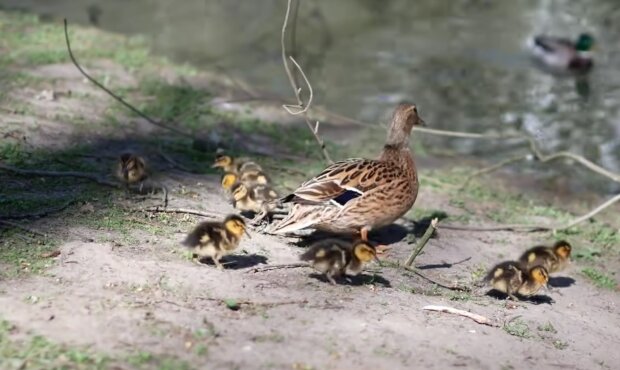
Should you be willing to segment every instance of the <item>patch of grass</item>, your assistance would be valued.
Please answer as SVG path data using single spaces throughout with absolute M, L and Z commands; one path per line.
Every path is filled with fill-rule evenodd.
M 26 368 L 31 370 L 64 369 L 107 369 L 110 362 L 110 358 L 106 356 L 98 354 L 86 349 L 77 347 L 69 347 L 53 343 L 41 336 L 35 336 L 29 339 L 23 340 L 12 339 L 12 334 L 18 330 L 15 327 L 6 321 L 0 321 L 0 368 L 5 369 L 19 369 Z
M 503 330 L 507 332 L 508 334 L 522 338 L 529 338 L 532 336 L 530 330 L 528 326 L 524 321 L 519 319 L 516 319 L 508 323 L 503 326 Z
M 0 273 L 0 277 L 9 278 L 18 276 L 29 273 L 40 273 L 54 264 L 54 260 L 49 258 L 44 258 L 43 255 L 56 249 L 60 243 L 55 239 L 30 236 L 25 232 L 17 229 L 8 229 L 6 230 L 0 230 L 0 262 L 5 266 Z
M 554 340 L 553 343 L 553 345 L 556 349 L 561 350 L 568 348 L 568 343 L 564 341 L 560 340 Z
M 463 302 L 472 300 L 473 296 L 469 293 L 465 292 L 451 292 L 449 295 L 449 299 L 452 301 L 463 301 Z
M 537 329 L 540 331 L 551 333 L 557 333 L 557 331 L 554 327 L 550 322 L 547 322 L 547 323 L 543 325 L 539 325 Z
M 612 276 L 606 274 L 594 268 L 589 267 L 582 269 L 582 273 L 587 277 L 598 287 L 612 290 L 616 288 L 617 284 L 615 280 Z

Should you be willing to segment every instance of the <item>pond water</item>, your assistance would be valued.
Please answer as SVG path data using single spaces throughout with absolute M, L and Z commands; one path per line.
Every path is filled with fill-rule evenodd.
M 580 154 L 613 171 L 620 171 L 620 19 L 620 2 L 616 0 L 517 0 L 511 1 L 467 0 L 438 1 L 434 0 L 345 0 L 333 1 L 305 0 L 300 7 L 296 31 L 298 59 L 313 83 L 316 101 L 333 111 L 368 122 L 377 122 L 401 100 L 415 101 L 425 119 L 434 128 L 473 132 L 521 131 L 534 136 L 546 151 L 568 150 Z M 207 69 L 217 67 L 241 77 L 259 89 L 287 97 L 292 96 L 280 61 L 280 31 L 286 0 L 243 1 L 239 0 L 52 0 L 0 0 L 0 6 L 60 17 L 84 24 L 94 21 L 103 29 L 126 34 L 142 34 L 150 39 L 156 52 Z M 592 33 L 597 40 L 595 67 L 586 81 L 551 76 L 534 67 L 524 49 L 525 40 L 535 32 L 574 37 L 584 31 Z M 485 159 L 498 159 L 513 155 L 518 149 L 513 143 L 442 138 L 425 136 L 425 144 Z M 577 171 L 581 185 L 605 194 L 618 191 L 618 186 L 585 171 Z M 530 166 L 519 173 L 555 177 L 562 171 L 574 171 L 568 166 L 538 166 Z

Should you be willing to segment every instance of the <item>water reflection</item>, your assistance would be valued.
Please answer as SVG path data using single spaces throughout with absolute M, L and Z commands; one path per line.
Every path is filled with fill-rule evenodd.
M 565 0 L 521 0 L 517 1 L 461 0 L 450 1 L 366 0 L 312 1 L 304 0 L 300 8 L 296 32 L 298 58 L 314 83 L 317 101 L 332 110 L 373 123 L 393 108 L 394 103 L 403 99 L 415 101 L 434 128 L 476 132 L 521 130 L 535 136 L 547 151 L 569 149 L 615 171 L 620 171 L 620 76 L 617 72 L 620 66 L 620 8 L 615 0 L 595 0 L 584 2 Z M 71 18 L 74 22 L 91 23 L 115 32 L 147 34 L 152 40 L 156 51 L 208 68 L 216 66 L 243 77 L 258 88 L 287 96 L 291 94 L 280 63 L 279 36 L 286 0 L 241 1 L 169 0 L 145 0 L 123 1 L 85 0 L 79 4 L 73 0 L 0 0 L 0 5 L 25 8 L 39 13 Z M 525 39 L 536 32 L 573 37 L 583 31 L 594 34 L 600 46 L 593 71 L 587 80 L 552 76 L 535 69 L 524 50 Z M 428 146 L 449 147 L 456 152 L 487 157 L 511 155 L 514 149 L 502 142 L 485 142 L 427 137 Z M 603 191 L 614 191 L 607 182 L 600 182 Z M 584 180 L 596 182 L 596 177 L 587 175 Z

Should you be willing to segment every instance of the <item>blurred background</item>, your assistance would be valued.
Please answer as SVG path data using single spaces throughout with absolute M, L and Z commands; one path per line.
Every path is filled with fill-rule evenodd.
M 312 82 L 315 92 L 315 102 L 332 111 L 375 125 L 401 100 L 414 101 L 431 128 L 482 133 L 521 132 L 532 135 L 546 152 L 569 150 L 616 172 L 620 170 L 620 2 L 613 0 L 572 1 L 568 0 L 522 0 L 510 1 L 466 0 L 441 1 L 431 0 L 341 0 L 337 1 L 303 0 L 298 10 L 295 54 Z M 239 0 L 81 0 L 0 0 L 2 9 L 18 9 L 55 19 L 66 17 L 72 22 L 92 25 L 108 31 L 146 37 L 155 53 L 208 70 L 220 69 L 245 81 L 267 97 L 291 98 L 292 94 L 280 60 L 280 33 L 286 0 L 243 1 Z M 525 49 L 525 42 L 531 35 L 542 33 L 574 38 L 581 32 L 591 32 L 598 41 L 594 68 L 585 81 L 549 75 L 534 67 Z M 431 151 L 494 161 L 508 157 L 524 146 L 508 141 L 488 141 L 446 138 L 424 135 L 424 146 Z M 515 165 L 512 171 L 555 183 L 558 176 L 579 180 L 569 182 L 572 191 L 593 190 L 602 195 L 618 192 L 618 185 L 591 173 L 572 166 L 557 163 L 552 166 Z

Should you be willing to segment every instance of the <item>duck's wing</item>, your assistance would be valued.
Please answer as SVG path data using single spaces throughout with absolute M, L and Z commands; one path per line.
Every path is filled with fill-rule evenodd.
M 543 49 L 548 52 L 555 52 L 561 49 L 569 49 L 574 48 L 574 44 L 570 39 L 541 35 L 534 37 L 534 41 L 535 45 Z
M 330 202 L 341 207 L 350 200 L 354 199 L 396 177 L 399 170 L 393 165 L 383 161 L 364 159 L 349 159 L 332 164 L 318 175 L 305 182 L 291 194 L 281 200 L 285 202 L 292 202 L 302 204 L 321 204 Z

